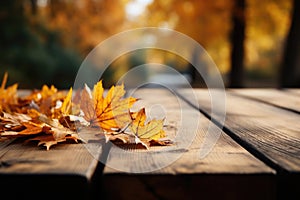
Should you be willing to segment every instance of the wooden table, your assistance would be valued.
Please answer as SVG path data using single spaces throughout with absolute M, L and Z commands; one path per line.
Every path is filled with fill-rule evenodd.
M 51 198 L 80 199 L 229 199 L 286 199 L 299 198 L 300 162 L 300 89 L 281 90 L 273 89 L 226 89 L 226 116 L 224 126 L 211 116 L 211 102 L 209 90 L 203 89 L 193 89 L 197 102 L 190 101 L 187 94 L 191 89 L 181 89 L 173 92 L 163 89 L 148 88 L 139 90 L 132 94 L 141 99 L 140 105 L 143 105 L 152 117 L 165 117 L 166 133 L 176 142 L 170 146 L 152 147 L 148 150 L 128 148 L 124 154 L 113 153 L 121 148 L 101 141 L 89 140 L 88 144 L 60 144 L 53 147 L 49 151 L 30 143 L 25 144 L 19 141 L 6 141 L 0 143 L 0 181 L 1 195 L 7 195 L 11 198 L 16 197 L 39 199 L 47 197 Z M 209 152 L 205 157 L 200 157 L 199 152 L 206 137 L 209 125 L 221 134 Z M 181 142 L 191 140 L 189 146 L 182 146 Z M 163 158 L 167 159 L 165 166 L 158 160 Z M 91 151 L 96 143 L 99 148 Z M 195 129 L 195 122 L 199 123 Z M 181 137 L 177 138 L 178 133 Z

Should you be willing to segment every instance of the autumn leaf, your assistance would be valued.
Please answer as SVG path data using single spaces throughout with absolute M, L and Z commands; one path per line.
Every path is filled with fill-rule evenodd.
M 78 135 L 77 133 L 70 129 L 65 127 L 56 120 L 55 119 L 51 119 L 44 115 L 40 114 L 38 123 L 34 122 L 34 121 L 29 115 L 17 113 L 13 114 L 3 113 L 3 116 L 0 116 L 0 124 L 5 124 L 0 126 L 0 136 L 8 138 L 23 137 L 28 137 L 28 141 L 38 140 L 39 144 L 37 145 L 42 145 L 46 146 L 47 150 L 52 146 L 60 142 L 64 142 L 67 140 L 72 140 L 76 142 L 83 141 Z
M 103 130 L 108 131 L 113 131 L 121 129 L 127 125 L 131 122 L 130 112 L 129 111 L 132 106 L 138 99 L 131 97 L 127 98 L 123 98 L 125 94 L 124 85 L 112 86 L 107 93 L 106 97 L 104 97 L 104 89 L 102 85 L 102 81 L 97 82 L 94 86 L 92 95 L 87 85 L 82 92 L 81 108 L 84 113 L 84 118 L 90 122 L 91 126 L 100 126 Z
M 89 122 L 92 123 L 97 119 L 96 114 L 94 103 L 92 98 L 90 90 L 87 85 L 85 85 L 85 89 L 82 90 L 81 95 L 80 107 L 84 114 L 84 119 Z
M 62 114 L 65 115 L 71 114 L 72 102 L 72 88 L 70 88 L 68 93 L 64 99 L 62 105 L 60 109 Z
M 80 138 L 79 138 L 78 134 L 68 134 L 63 137 L 55 137 L 55 135 L 51 134 L 46 134 L 42 135 L 32 138 L 26 141 L 39 141 L 38 144 L 38 146 L 42 146 L 41 145 L 46 147 L 46 150 L 50 150 L 50 148 L 54 145 L 58 144 L 59 143 L 66 142 L 67 140 L 71 140 L 76 142 L 77 144 L 80 141 L 84 141 Z
M 146 123 L 146 115 L 145 108 L 143 108 L 137 113 L 136 117 L 133 121 L 131 126 L 130 127 L 131 131 L 138 137 L 142 139 L 157 140 L 157 139 L 165 137 L 165 133 L 163 129 L 163 125 L 164 120 L 158 120 L 154 119 Z
M 164 124 L 164 120 L 163 119 L 159 120 L 155 119 L 146 122 L 147 118 L 146 115 L 145 108 L 143 108 L 138 112 L 136 113 L 131 125 L 130 129 L 134 135 L 135 134 L 137 138 L 135 140 L 136 143 L 140 143 L 148 149 L 152 145 L 167 145 L 171 144 L 169 140 L 160 140 L 165 137 L 166 137 L 165 131 L 163 129 Z
M 136 145 L 140 144 L 147 149 L 149 149 L 151 145 L 152 146 L 157 145 L 167 145 L 171 144 L 171 141 L 166 139 L 162 140 L 166 135 L 164 130 L 163 129 L 164 124 L 164 120 L 158 120 L 154 119 L 147 122 L 147 118 L 145 110 L 145 108 L 142 108 L 139 112 L 135 113 L 132 113 L 133 118 L 128 128 L 119 132 L 112 132 L 105 134 L 106 141 L 120 141 L 124 144 L 136 144 Z
M 97 117 L 97 121 L 102 129 L 109 131 L 123 128 L 125 126 L 130 123 L 131 119 L 129 112 L 129 110 L 132 106 L 138 99 L 131 97 L 124 99 L 123 98 L 125 94 L 124 85 L 112 86 L 107 93 L 106 97 L 104 99 L 103 95 L 104 89 L 103 91 L 102 81 L 99 81 L 94 87 L 93 91 L 94 103 Z
M 61 142 L 64 142 L 68 140 L 72 140 L 78 143 L 79 141 L 83 142 L 85 141 L 81 138 L 79 136 L 76 132 L 65 127 L 59 123 L 59 121 L 53 119 L 49 119 L 47 116 L 43 115 L 40 116 L 40 121 L 46 124 L 42 127 L 42 132 L 45 133 L 45 134 L 29 139 L 29 141 L 33 141 L 35 140 L 39 141 L 38 146 L 42 145 L 46 146 L 46 149 L 49 150 L 51 146 L 52 146 Z
M 31 117 L 25 114 L 18 113 L 12 114 L 7 113 L 3 112 L 3 116 L 0 117 L 0 123 L 5 125 L 0 127 L 1 128 L 0 135 L 2 137 L 10 138 L 15 137 L 20 137 L 25 136 L 38 134 L 42 132 L 42 125 L 37 123 L 33 122 Z
M 10 112 L 15 109 L 12 107 L 17 104 L 18 101 L 17 100 L 18 97 L 17 92 L 18 84 L 13 84 L 13 85 L 6 88 L 6 84 L 8 77 L 8 73 L 5 73 L 3 78 L 0 90 L 0 111 Z
M 7 87 L 6 84 L 8 75 L 5 73 L 0 89 L 0 141 L 11 138 L 23 137 L 27 141 L 38 141 L 38 146 L 44 145 L 48 151 L 54 145 L 70 140 L 76 143 L 85 142 L 76 131 L 82 127 L 94 128 L 95 127 L 101 127 L 103 131 L 98 132 L 105 137 L 106 141 L 112 141 L 123 144 L 137 145 L 141 145 L 148 149 L 153 145 L 168 145 L 169 143 L 164 138 L 166 135 L 163 129 L 164 125 L 164 120 L 147 120 L 145 108 L 140 109 L 137 113 L 130 110 L 134 103 L 139 99 L 132 97 L 125 98 L 125 92 L 123 84 L 111 87 L 108 91 L 105 91 L 101 81 L 94 85 L 92 92 L 86 84 L 84 89 L 76 90 L 73 98 L 73 89 L 71 88 L 67 91 L 62 91 L 52 86 L 43 85 L 41 90 L 35 90 L 25 92 L 20 98 L 17 94 L 17 84 Z

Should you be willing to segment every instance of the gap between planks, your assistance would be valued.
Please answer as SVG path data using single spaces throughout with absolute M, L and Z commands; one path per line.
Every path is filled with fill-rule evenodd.
M 227 113 L 225 125 L 222 129 L 235 140 L 268 165 L 280 172 L 299 172 L 300 168 L 299 149 L 300 146 L 299 123 L 300 116 L 296 114 L 268 105 L 262 103 L 232 95 L 231 92 L 227 92 Z M 201 112 L 205 113 L 208 118 L 210 117 L 210 100 L 208 91 L 201 89 L 197 90 L 197 97 L 199 101 L 200 108 L 188 101 L 188 99 L 184 98 L 184 90 L 180 90 L 181 97 L 195 108 L 200 109 Z M 254 133 L 262 133 L 256 136 Z M 217 125 L 221 125 L 216 122 Z
M 299 114 L 300 114 L 300 89 L 298 94 L 293 92 L 289 92 L 286 90 L 281 89 L 281 90 L 273 88 L 248 88 L 244 89 L 229 89 L 226 91 L 228 91 L 232 92 L 232 94 L 247 98 L 253 100 L 271 105 L 289 111 Z M 295 89 L 295 91 L 299 91 L 297 90 Z
M 135 199 L 138 197 L 149 199 L 179 199 L 201 193 L 203 197 L 227 195 L 231 197 L 235 195 L 241 198 L 253 198 L 253 193 L 256 198 L 261 194 L 261 199 L 274 199 L 276 194 L 275 189 L 275 171 L 256 158 L 227 135 L 223 132 L 209 154 L 204 159 L 199 159 L 199 151 L 209 125 L 210 121 L 197 110 L 193 108 L 180 98 L 175 98 L 176 93 L 170 93 L 166 90 L 151 89 L 153 90 L 140 90 L 136 95 L 142 99 L 141 104 L 136 106 L 144 105 L 151 117 L 160 117 L 166 115 L 166 124 L 170 124 L 180 128 L 183 133 L 192 132 L 194 119 L 200 120 L 196 135 L 193 142 L 189 147 L 181 148 L 174 146 L 168 147 L 153 147 L 149 150 L 128 149 L 126 156 L 112 152 L 118 148 L 113 145 L 107 157 L 107 162 L 103 172 L 103 182 L 104 192 L 110 197 L 115 197 L 120 198 L 129 196 Z M 160 167 L 159 158 L 158 154 L 165 154 L 164 159 L 171 161 L 170 165 Z M 181 110 L 187 113 L 187 117 L 181 119 Z M 167 130 L 168 136 L 174 134 L 174 129 Z M 216 193 L 212 192 L 214 187 L 218 187 L 220 191 Z M 186 124 L 175 124 L 181 120 L 186 120 Z M 245 191 L 249 188 L 249 184 L 253 185 L 250 193 Z M 150 170 L 149 166 L 159 167 L 154 171 Z M 149 171 L 137 173 L 135 170 L 143 171 L 145 169 L 149 169 Z M 214 124 L 215 130 L 219 128 Z M 260 192 L 259 188 L 265 188 Z M 237 191 L 244 191 L 240 193 Z

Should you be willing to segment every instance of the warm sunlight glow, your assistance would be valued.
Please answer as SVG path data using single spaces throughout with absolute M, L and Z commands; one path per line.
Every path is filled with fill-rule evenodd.
M 142 14 L 145 10 L 146 6 L 152 3 L 153 0 L 134 0 L 132 1 L 126 5 L 126 13 L 128 18 L 132 20 L 133 19 L 136 17 L 137 17 Z

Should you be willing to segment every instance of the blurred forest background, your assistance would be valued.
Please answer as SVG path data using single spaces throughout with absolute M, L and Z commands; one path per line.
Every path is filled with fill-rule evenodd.
M 102 41 L 117 33 L 134 28 L 153 26 L 173 29 L 183 33 L 197 41 L 205 48 L 216 64 L 222 75 L 226 87 L 300 87 L 300 60 L 299 40 L 300 32 L 299 0 L 216 0 L 212 1 L 200 0 L 0 0 L 0 77 L 7 71 L 9 75 L 8 84 L 19 83 L 19 88 L 39 88 L 44 84 L 52 84 L 59 88 L 68 88 L 72 86 L 78 69 L 85 58 L 92 49 Z M 189 64 L 168 52 L 156 51 L 137 51 L 123 56 L 112 63 L 104 78 L 107 87 L 115 83 L 122 74 L 132 67 L 151 61 L 171 65 L 181 72 L 186 72 Z

